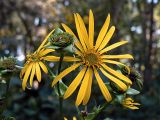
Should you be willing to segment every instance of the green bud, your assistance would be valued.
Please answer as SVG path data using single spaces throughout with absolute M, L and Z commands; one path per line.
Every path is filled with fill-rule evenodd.
M 66 32 L 64 32 L 60 29 L 58 28 L 56 29 L 55 29 L 54 33 L 50 36 L 49 41 L 51 44 L 51 46 L 55 46 L 55 49 L 57 47 L 59 49 L 63 49 L 68 46 L 72 44 L 74 40 L 74 39 L 73 35 L 70 34 Z
M 130 67 L 130 75 L 127 70 L 124 66 L 119 66 L 120 70 L 122 73 L 123 74 L 129 78 L 132 82 L 137 84 L 140 89 L 142 89 L 143 83 L 143 79 L 140 73 L 139 72 L 139 71 L 132 67 Z
M 3 57 L 5 58 L 1 58 L 0 61 L 0 69 L 3 70 L 7 70 L 5 69 L 9 70 L 13 70 L 15 68 L 16 60 L 15 58 L 11 57 Z

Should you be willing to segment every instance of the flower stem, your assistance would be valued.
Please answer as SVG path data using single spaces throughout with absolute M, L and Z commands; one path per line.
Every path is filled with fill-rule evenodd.
M 98 109 L 100 110 L 96 111 L 95 115 L 94 116 L 91 120 L 95 120 L 98 115 L 108 106 L 110 102 L 106 102 L 108 103 L 104 103 L 102 107 Z
M 61 94 L 60 87 L 60 82 L 58 82 L 57 85 L 58 92 L 59 96 L 59 100 L 60 110 L 60 115 L 63 116 L 62 112 L 63 114 L 63 98 Z M 60 74 L 61 70 L 62 63 L 64 56 L 65 55 L 61 52 L 59 63 L 58 70 L 58 74 Z

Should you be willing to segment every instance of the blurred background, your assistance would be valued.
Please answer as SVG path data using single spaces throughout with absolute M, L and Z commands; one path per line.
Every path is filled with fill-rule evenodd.
M 111 24 L 116 26 L 116 31 L 110 43 L 110 44 L 124 39 L 129 41 L 129 44 L 114 50 L 114 54 L 125 53 L 130 53 L 135 57 L 134 61 L 124 61 L 135 67 L 143 75 L 144 81 L 144 86 L 141 94 L 136 97 L 136 101 L 141 103 L 140 109 L 135 111 L 130 110 L 115 106 L 110 107 L 104 113 L 99 116 L 98 120 L 101 120 L 108 117 L 114 120 L 160 120 L 160 1 L 158 0 L 0 0 L 0 57 L 7 56 L 13 56 L 17 58 L 17 64 L 23 66 L 26 54 L 32 52 L 37 49 L 44 37 L 54 28 L 61 27 L 61 22 L 65 23 L 75 30 L 73 13 L 78 12 L 82 16 L 87 26 L 88 22 L 88 13 L 89 9 L 93 10 L 95 17 L 95 39 L 109 12 L 111 15 Z M 34 89 L 29 89 L 24 92 L 21 87 L 21 81 L 19 78 L 19 74 L 15 74 L 11 79 L 9 98 L 7 108 L 4 113 L 5 116 L 12 116 L 19 120 L 58 120 L 58 99 L 53 92 L 53 88 L 50 88 L 50 84 L 51 80 L 46 76 L 43 77 L 42 83 L 34 82 Z M 76 115 L 76 110 L 74 107 L 74 101 L 75 97 L 72 98 L 64 102 L 64 112 L 67 117 L 71 118 L 71 116 Z M 50 63 L 50 65 L 53 69 L 56 69 L 56 64 Z M 98 99 L 103 99 L 101 93 L 96 93 L 101 97 Z M 4 90 L 1 86 L 1 92 Z M 68 76 L 72 78 L 72 75 Z

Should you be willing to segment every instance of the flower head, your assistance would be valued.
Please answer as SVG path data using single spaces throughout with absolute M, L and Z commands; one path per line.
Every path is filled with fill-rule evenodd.
M 41 80 L 41 68 L 47 75 L 48 71 L 48 70 L 44 62 L 44 60 L 49 61 L 58 61 L 59 58 L 57 57 L 47 55 L 55 50 L 51 49 L 46 49 L 42 47 L 46 44 L 49 37 L 53 32 L 55 30 L 51 31 L 45 39 L 40 46 L 34 53 L 30 54 L 27 55 L 26 62 L 23 69 L 22 69 L 20 74 L 20 78 L 23 79 L 22 86 L 23 90 L 25 90 L 27 83 L 28 78 L 30 82 L 30 86 L 32 87 L 34 76 L 36 76 L 38 81 L 40 82 Z
M 76 77 L 70 85 L 64 95 L 65 99 L 69 97 L 77 88 L 80 84 L 81 85 L 78 93 L 76 101 L 76 105 L 80 105 L 83 101 L 83 104 L 87 104 L 89 100 L 91 93 L 91 89 L 93 77 L 94 75 L 97 80 L 97 82 L 104 97 L 107 101 L 111 101 L 112 97 L 108 89 L 103 81 L 100 76 L 99 72 L 103 73 L 103 75 L 107 77 L 124 91 L 127 90 L 127 86 L 132 84 L 131 80 L 122 74 L 116 71 L 108 66 L 109 64 L 113 64 L 125 66 L 128 70 L 129 71 L 128 67 L 122 63 L 115 60 L 116 59 L 133 59 L 132 55 L 127 54 L 117 55 L 107 55 L 107 52 L 122 45 L 127 43 L 127 41 L 123 41 L 115 43 L 109 46 L 108 47 L 108 43 L 112 36 L 115 30 L 115 29 L 114 25 L 109 28 L 110 19 L 110 15 L 108 15 L 104 24 L 99 33 L 98 37 L 96 41 L 94 39 L 94 16 L 91 10 L 90 9 L 89 16 L 89 25 L 88 32 L 85 26 L 84 22 L 80 15 L 78 13 L 74 14 L 75 22 L 78 35 L 78 39 L 76 36 L 72 31 L 67 25 L 63 24 L 62 25 L 66 32 L 67 32 L 74 36 L 76 40 L 75 44 L 76 50 L 76 56 L 74 57 L 70 57 L 70 60 L 68 59 L 64 59 L 64 61 L 71 61 L 75 61 L 75 64 L 74 64 L 60 73 L 52 82 L 52 86 L 56 84 L 59 80 L 75 69 L 79 67 L 82 68 Z
M 123 106 L 130 109 L 135 110 L 135 109 L 139 109 L 137 106 L 141 105 L 139 103 L 135 103 L 133 99 L 129 97 L 127 98 L 125 98 L 122 103 Z

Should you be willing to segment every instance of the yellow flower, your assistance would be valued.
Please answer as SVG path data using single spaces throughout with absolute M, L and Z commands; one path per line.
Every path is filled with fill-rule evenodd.
M 42 47 L 46 44 L 49 37 L 53 32 L 55 30 L 52 30 L 45 39 L 36 51 L 32 54 L 27 55 L 27 60 L 25 64 L 23 69 L 22 69 L 20 74 L 20 78 L 23 79 L 22 86 L 23 90 L 25 90 L 27 83 L 28 78 L 30 81 L 30 85 L 32 88 L 33 80 L 34 76 L 36 75 L 38 81 L 40 82 L 41 80 L 41 68 L 47 75 L 48 71 L 48 70 L 44 62 L 44 60 L 49 61 L 58 61 L 59 59 L 59 57 L 49 56 L 47 56 L 47 54 L 52 52 L 55 50 L 49 49 L 45 49 Z
M 117 55 L 107 55 L 107 52 L 122 45 L 127 43 L 127 41 L 124 41 L 118 42 L 106 47 L 106 46 L 111 38 L 115 30 L 115 28 L 113 25 L 109 30 L 110 16 L 109 14 L 104 24 L 100 31 L 97 39 L 94 44 L 94 17 L 92 12 L 90 9 L 89 16 L 89 24 L 88 33 L 83 20 L 79 14 L 78 13 L 74 14 L 76 27 L 79 39 L 78 41 L 78 39 L 72 31 L 67 25 L 63 24 L 62 25 L 66 32 L 70 33 L 71 34 L 76 37 L 75 47 L 77 48 L 76 53 L 77 55 L 74 57 L 70 57 L 70 60 L 68 59 L 64 59 L 64 61 L 75 61 L 75 64 L 74 64 L 60 73 L 57 77 L 53 80 L 52 85 L 53 86 L 61 79 L 69 73 L 79 67 L 81 68 L 80 72 L 78 74 L 71 84 L 69 86 L 67 90 L 64 95 L 64 99 L 68 98 L 76 89 L 81 83 L 81 85 L 77 96 L 76 103 L 77 106 L 81 104 L 83 102 L 84 106 L 88 102 L 90 97 L 93 77 L 93 74 L 97 80 L 97 82 L 104 97 L 107 101 L 111 101 L 112 99 L 111 95 L 109 91 L 100 76 L 99 73 L 100 72 L 102 73 L 123 90 L 127 90 L 127 85 L 131 85 L 132 84 L 131 80 L 122 74 L 116 71 L 108 66 L 110 64 L 122 65 L 129 69 L 127 66 L 120 62 L 113 60 L 116 59 L 133 59 L 132 55 L 127 54 Z
M 125 98 L 122 103 L 123 106 L 130 109 L 135 110 L 135 109 L 139 109 L 137 106 L 141 105 L 138 103 L 134 103 L 134 100 L 132 98 L 128 97 L 129 98 Z

